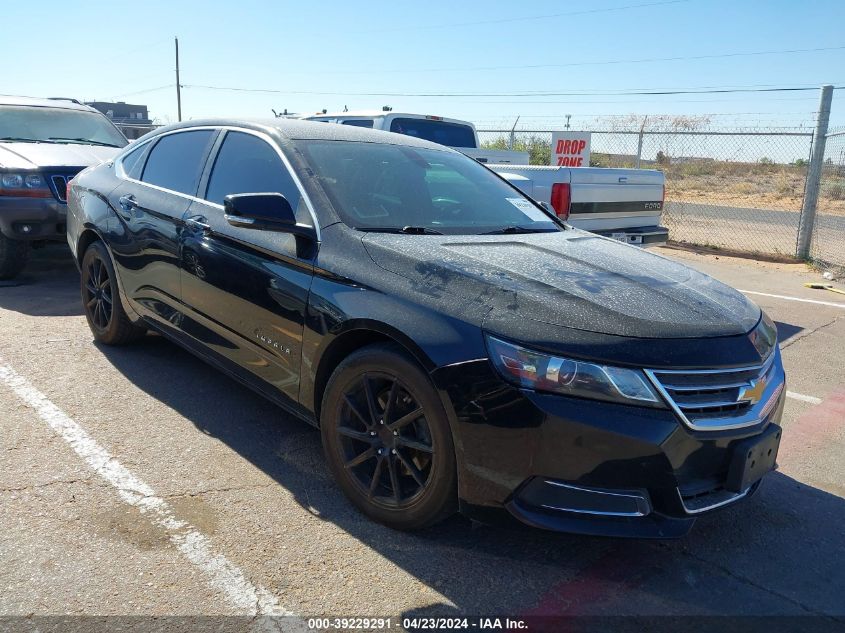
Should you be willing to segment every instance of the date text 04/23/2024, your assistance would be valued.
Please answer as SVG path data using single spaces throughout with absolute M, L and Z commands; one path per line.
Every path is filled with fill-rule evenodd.
M 442 617 L 409 617 L 400 619 L 390 618 L 343 617 L 339 618 L 308 618 L 308 628 L 316 630 L 392 630 L 395 625 L 401 624 L 403 629 L 415 631 L 475 630 L 486 631 L 513 631 L 526 630 L 528 627 L 524 620 L 518 619 L 491 617 L 460 617 L 456 618 Z

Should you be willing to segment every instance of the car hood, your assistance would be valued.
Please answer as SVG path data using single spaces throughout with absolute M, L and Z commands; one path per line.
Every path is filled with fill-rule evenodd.
M 25 170 L 49 167 L 85 167 L 102 163 L 111 159 L 119 152 L 121 148 L 73 144 L 2 142 L 0 146 L 0 167 L 8 169 L 20 169 Z
M 632 247 L 573 228 L 564 232 L 499 236 L 427 236 L 370 233 L 362 239 L 372 259 L 383 268 L 409 279 L 424 299 L 449 295 L 490 308 L 482 325 L 495 332 L 495 324 L 515 320 L 529 320 L 591 332 L 637 338 L 691 338 L 729 336 L 749 333 L 760 319 L 760 309 L 734 289 L 688 267 L 639 248 Z

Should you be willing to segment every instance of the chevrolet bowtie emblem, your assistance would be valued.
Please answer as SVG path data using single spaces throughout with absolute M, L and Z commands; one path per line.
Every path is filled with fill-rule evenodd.
M 750 401 L 751 405 L 756 404 L 762 399 L 767 383 L 765 377 L 760 379 L 751 381 L 750 386 L 746 387 L 741 390 L 737 399 L 738 402 L 746 401 Z

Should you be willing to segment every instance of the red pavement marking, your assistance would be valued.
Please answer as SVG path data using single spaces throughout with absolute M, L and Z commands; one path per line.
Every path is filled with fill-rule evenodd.
M 536 624 L 530 630 L 571 631 L 578 628 L 576 621 L 568 621 L 567 617 L 588 614 L 599 615 L 596 609 L 591 608 L 613 596 L 633 589 L 643 584 L 654 569 L 654 559 L 645 546 L 632 544 L 629 549 L 622 545 L 612 547 L 596 561 L 585 568 L 575 577 L 557 584 L 544 594 L 534 606 L 522 614 L 523 618 Z M 796 422 L 785 429 L 779 452 L 779 462 L 786 464 L 801 459 L 807 454 L 829 445 L 830 438 L 845 427 L 845 386 L 830 395 L 820 404 L 809 409 Z M 542 620 L 551 616 L 566 616 L 559 620 Z
M 831 439 L 845 428 L 845 386 L 835 391 L 820 404 L 812 407 L 802 414 L 795 423 L 787 426 L 784 430 L 778 454 L 778 462 L 783 465 L 805 458 L 808 453 L 812 453 L 829 447 Z
M 596 561 L 579 572 L 577 576 L 558 584 L 541 597 L 537 604 L 520 616 L 527 619 L 554 616 L 572 616 L 587 614 L 599 615 L 594 611 L 587 608 L 609 598 L 632 589 L 642 584 L 650 572 L 654 571 L 654 552 L 645 546 L 632 542 L 627 547 L 623 544 L 611 548 Z M 555 623 L 555 630 L 563 631 L 572 629 L 567 624 L 575 625 L 564 620 Z

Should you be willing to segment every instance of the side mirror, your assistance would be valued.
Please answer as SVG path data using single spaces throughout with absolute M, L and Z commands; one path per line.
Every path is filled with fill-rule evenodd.
M 288 200 L 281 193 L 244 193 L 227 195 L 224 199 L 224 217 L 230 225 L 238 227 L 289 233 L 311 239 L 316 241 L 316 232 L 314 227 L 297 223 L 295 214 Z

